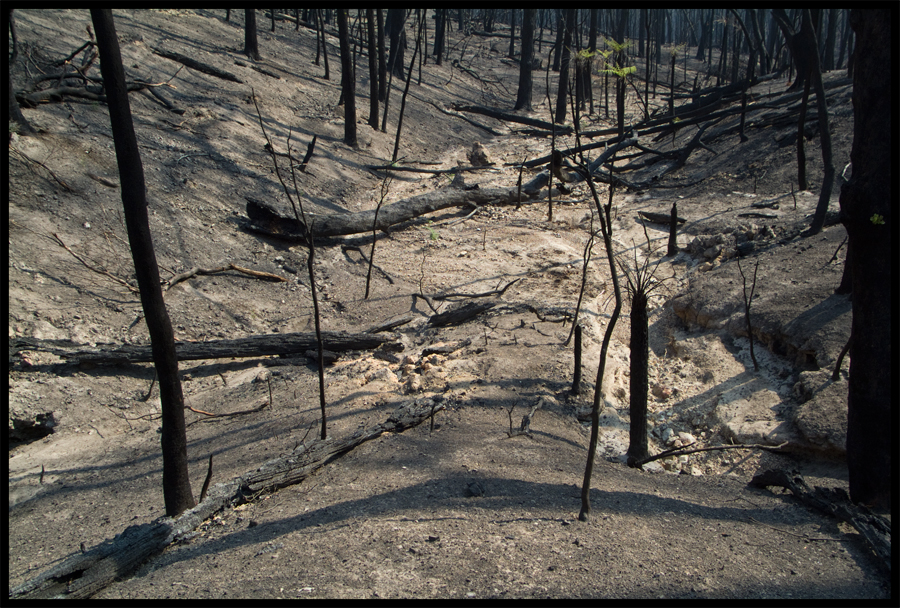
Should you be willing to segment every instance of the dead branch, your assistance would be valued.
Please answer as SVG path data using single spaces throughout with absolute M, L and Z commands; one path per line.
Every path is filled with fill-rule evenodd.
M 9 150 L 29 162 L 41 166 L 48 172 L 55 181 L 67 191 L 72 192 L 72 188 L 60 178 L 48 167 L 43 163 L 32 158 L 16 148 L 11 146 Z
M 447 294 L 443 294 L 431 296 L 431 300 L 445 300 L 453 298 L 477 298 L 495 296 L 500 296 L 512 285 L 521 280 L 521 278 L 512 281 L 503 287 L 486 292 L 474 294 L 456 292 Z
M 448 169 L 424 169 L 415 167 L 399 166 L 390 164 L 388 165 L 368 165 L 366 168 L 373 171 L 394 171 L 441 175 L 442 174 L 451 174 L 483 170 L 493 168 L 489 166 L 478 166 L 456 167 Z
M 208 275 L 221 273 L 230 270 L 234 270 L 256 278 L 268 280 L 276 282 L 286 282 L 287 279 L 278 275 L 270 273 L 248 269 L 231 263 L 225 266 L 209 269 L 204 269 L 196 267 L 174 276 L 168 280 L 166 289 L 167 291 L 178 283 L 195 276 L 200 275 Z
M 122 279 L 113 275 L 107 271 L 90 264 L 83 258 L 68 247 L 56 233 L 51 234 L 58 244 L 71 254 L 74 257 L 87 268 L 93 272 L 103 275 L 126 287 L 128 289 L 133 293 L 139 293 L 138 289 L 133 287 Z
M 221 418 L 232 417 L 256 413 L 260 412 L 267 407 L 271 403 L 271 399 L 263 402 L 259 407 L 234 412 L 219 414 L 215 414 L 195 409 L 191 407 L 186 408 L 196 413 L 198 413 L 206 416 L 206 418 L 201 418 L 190 423 L 186 426 L 189 426 L 195 422 L 201 422 Z
M 659 453 L 653 456 L 643 459 L 635 461 L 631 466 L 639 468 L 646 464 L 666 457 L 686 455 L 702 452 L 735 449 L 759 449 L 767 451 L 776 452 L 787 445 L 787 441 L 775 446 L 759 444 L 741 444 L 714 446 L 685 450 L 681 448 L 673 448 Z

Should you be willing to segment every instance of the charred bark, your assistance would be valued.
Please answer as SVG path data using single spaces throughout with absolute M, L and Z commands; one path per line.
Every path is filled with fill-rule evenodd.
M 199 342 L 173 342 L 177 361 L 228 358 L 239 358 L 281 355 L 302 355 L 311 349 L 318 349 L 315 332 L 258 335 L 240 338 Z M 119 364 L 149 362 L 154 360 L 151 346 L 139 345 L 103 345 L 89 346 L 61 340 L 40 340 L 32 338 L 18 338 L 9 341 L 10 355 L 27 350 L 49 352 L 67 360 L 100 364 Z M 333 352 L 375 349 L 384 343 L 398 341 L 398 336 L 391 334 L 372 335 L 367 333 L 355 334 L 339 332 L 323 332 L 323 343 L 325 348 Z
M 126 87 L 124 71 L 111 9 L 92 9 L 91 14 L 97 38 L 120 179 L 125 221 L 144 313 L 150 336 L 152 357 L 158 375 L 162 410 L 163 489 L 167 516 L 175 517 L 195 505 L 188 474 L 183 395 L 178 370 L 173 330 L 162 295 L 159 274 L 149 222 L 144 174 L 133 125 Z

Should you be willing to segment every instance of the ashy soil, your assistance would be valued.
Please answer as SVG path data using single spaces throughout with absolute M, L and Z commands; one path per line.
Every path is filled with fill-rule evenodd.
M 594 205 L 584 184 L 555 202 L 550 222 L 547 203 L 448 210 L 379 232 L 369 299 L 364 298 L 371 234 L 320 241 L 315 259 L 324 329 L 358 332 L 410 311 L 415 319 L 398 329 L 406 349 L 397 357 L 347 352 L 325 370 L 329 436 L 343 436 L 383 421 L 402 402 L 429 397 L 445 406 L 434 422 L 365 443 L 303 482 L 227 509 L 96 598 L 614 597 L 619 598 L 888 598 L 893 588 L 855 530 L 799 505 L 790 495 L 747 487 L 753 474 L 774 467 L 798 470 L 813 485 L 845 487 L 846 380 L 829 380 L 850 328 L 850 300 L 833 294 L 843 269 L 843 226 L 830 225 L 814 238 L 800 237 L 815 207 L 822 178 L 818 136 L 806 141 L 811 192 L 796 192 L 796 148 L 782 144 L 797 126 L 768 126 L 757 114 L 748 119 L 747 143 L 733 133 L 710 139 L 656 189 L 614 192 L 614 246 L 625 264 L 650 262 L 660 285 L 650 303 L 650 449 L 652 454 L 680 443 L 785 445 L 778 454 L 754 450 L 712 451 L 658 461 L 636 471 L 621 463 L 628 444 L 629 299 L 615 328 L 602 389 L 601 443 L 593 474 L 590 521 L 577 521 L 599 347 L 614 305 L 606 251 L 595 245 L 581 308 L 585 347 L 583 392 L 571 396 L 573 360 L 569 323 L 554 322 L 575 310 Z M 307 212 L 342 213 L 375 208 L 385 190 L 385 204 L 450 186 L 452 176 L 396 172 L 390 181 L 366 167 L 390 162 L 402 88 L 394 82 L 386 134 L 368 127 L 366 57 L 357 64 L 358 147 L 344 145 L 337 38 L 327 36 L 331 79 L 315 63 L 315 32 L 259 18 L 260 65 L 243 56 L 243 14 L 204 10 L 116 10 L 116 24 L 128 77 L 158 83 L 169 79 L 181 66 L 151 52 L 152 47 L 178 52 L 238 75 L 241 85 L 184 68 L 163 93 L 186 112 L 174 114 L 144 92 L 129 97 L 145 172 L 156 253 L 164 279 L 194 267 L 241 266 L 281 275 L 288 281 L 274 284 L 235 272 L 193 277 L 165 292 L 177 340 L 191 341 L 314 330 L 305 248 L 244 230 L 246 196 L 290 208 L 271 163 L 250 95 L 254 91 L 276 150 L 302 154 L 313 135 L 319 138 L 307 171 L 296 175 Z M 158 394 L 151 364 L 88 367 L 30 350 L 9 360 L 9 582 L 14 587 L 80 549 L 163 515 Z M 80 261 L 51 237 L 53 233 L 92 267 L 134 283 L 118 187 L 118 175 L 106 105 L 68 98 L 24 112 L 40 134 L 12 136 L 9 161 L 9 337 L 129 344 L 149 344 L 138 296 Z M 215 483 L 252 470 L 320 432 L 316 364 L 299 356 L 181 362 L 191 480 L 197 496 L 213 453 Z M 521 134 L 519 125 L 471 115 L 501 136 L 439 111 L 454 102 L 512 108 L 518 73 L 504 38 L 453 33 L 449 59 L 415 73 L 405 111 L 399 164 L 440 169 L 466 165 L 474 144 L 481 143 L 495 164 L 463 175 L 467 185 L 514 188 L 519 171 L 508 164 L 550 153 L 551 139 Z M 12 76 L 20 86 L 85 43 L 89 14 L 79 10 L 16 10 L 21 55 Z M 484 293 L 516 280 L 490 312 L 456 327 L 432 328 L 423 294 Z M 849 85 L 829 100 L 837 173 L 850 159 L 852 111 Z M 679 255 L 664 258 L 667 227 L 640 221 L 638 211 L 668 213 L 674 201 L 685 220 L 678 233 Z M 748 283 L 758 273 L 751 311 L 759 371 L 753 370 L 736 250 Z M 39 418 L 55 427 L 43 440 L 24 441 L 13 431 Z M 535 76 L 534 117 L 549 121 L 542 73 Z M 687 130 L 652 147 L 681 148 L 695 133 Z M 507 435 L 535 405 L 530 435 Z M 602 110 L 584 119 L 585 129 L 612 127 Z M 788 88 L 779 78 L 752 90 L 758 97 Z M 254 414 L 210 419 L 192 409 L 224 415 L 269 403 Z M 427 347 L 456 342 L 460 347 L 447 354 L 423 354 Z M 707 66 L 689 59 L 687 81 Z M 779 209 L 750 207 L 781 196 Z M 641 116 L 632 99 L 628 121 Z M 761 211 L 774 218 L 739 217 Z

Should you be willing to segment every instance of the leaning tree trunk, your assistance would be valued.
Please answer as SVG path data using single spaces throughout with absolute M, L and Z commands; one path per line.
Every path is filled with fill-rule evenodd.
M 850 180 L 842 189 L 840 200 L 842 219 L 849 237 L 848 261 L 852 279 L 852 319 L 848 400 L 847 456 L 851 499 L 857 503 L 890 505 L 893 475 L 891 458 L 897 447 L 892 441 L 896 426 L 892 423 L 892 372 L 896 371 L 892 357 L 892 294 L 895 284 L 892 278 L 892 233 L 896 226 L 893 214 L 896 205 L 892 179 L 893 166 L 891 115 L 896 102 L 892 95 L 892 52 L 891 11 L 887 9 L 873 10 L 852 9 L 850 19 L 856 35 L 853 99 L 855 120 L 851 159 L 853 170 Z
M 144 175 L 131 115 L 123 67 L 111 10 L 107 9 L 90 9 L 97 38 L 101 71 L 104 81 L 119 172 L 125 220 L 143 309 L 151 340 L 154 362 L 158 376 L 162 410 L 163 489 L 167 516 L 174 517 L 195 505 L 188 474 L 183 394 L 179 378 L 173 331 L 163 298 L 158 268 L 149 224 Z
M 630 318 L 631 325 L 630 340 L 630 439 L 627 455 L 629 465 L 634 462 L 649 457 L 647 427 L 648 371 L 648 330 L 647 297 L 643 291 L 639 290 L 633 294 Z

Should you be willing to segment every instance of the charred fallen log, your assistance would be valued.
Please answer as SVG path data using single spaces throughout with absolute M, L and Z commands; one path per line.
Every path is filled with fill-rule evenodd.
M 249 336 L 245 338 L 214 340 L 203 342 L 175 342 L 176 356 L 179 361 L 209 359 L 255 357 L 279 355 L 304 355 L 307 350 L 319 348 L 314 332 Z M 78 344 L 61 340 L 40 340 L 32 338 L 17 338 L 9 340 L 10 356 L 20 351 L 29 350 L 48 352 L 69 360 L 102 364 L 138 363 L 152 361 L 151 345 L 123 345 L 101 344 L 94 346 Z M 334 352 L 375 349 L 385 343 L 400 340 L 397 335 L 388 333 L 374 334 L 352 334 L 345 332 L 323 332 L 324 348 Z
M 245 502 L 254 494 L 300 483 L 318 469 L 363 443 L 388 432 L 400 432 L 416 426 L 444 408 L 426 398 L 420 402 L 409 402 L 401 406 L 384 422 L 344 438 L 330 438 L 300 445 L 286 456 L 272 460 L 244 475 L 212 487 L 200 504 L 175 519 L 163 517 L 151 523 L 129 526 L 122 533 L 88 550 L 72 554 L 56 566 L 9 590 L 9 599 L 77 599 L 90 597 L 117 579 L 127 575 L 170 544 L 184 537 L 214 513 L 233 504 Z

